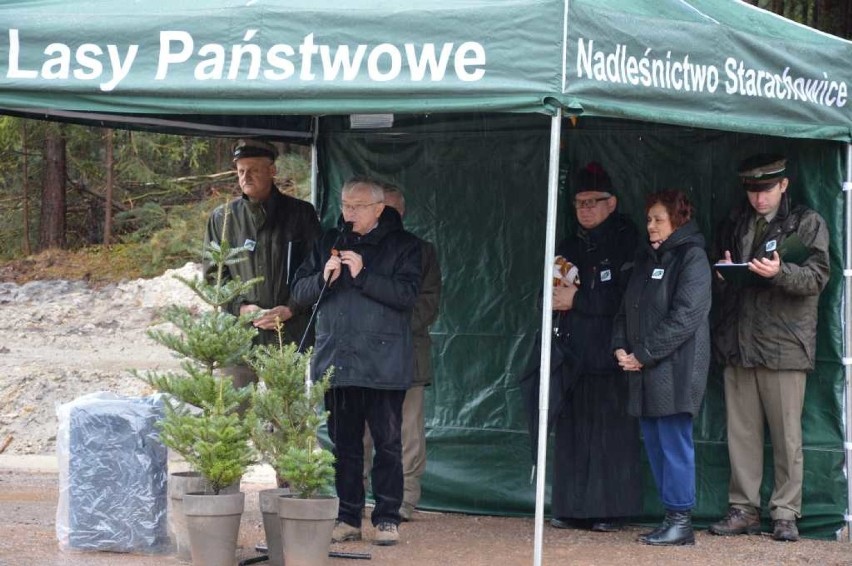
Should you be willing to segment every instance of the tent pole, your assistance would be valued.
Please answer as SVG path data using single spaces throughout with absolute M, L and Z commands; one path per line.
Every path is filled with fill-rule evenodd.
M 557 109 L 556 114 L 552 117 L 549 162 L 546 237 L 544 258 L 540 372 L 538 437 L 537 442 L 536 483 L 535 537 L 534 546 L 534 566 L 542 565 L 542 546 L 543 542 L 546 457 L 548 432 L 548 415 L 550 380 L 550 361 L 552 329 L 552 319 L 553 259 L 555 255 L 555 239 L 562 115 L 561 109 Z
M 852 329 L 850 325 L 852 321 L 852 143 L 847 143 L 846 150 L 846 178 L 843 184 L 843 190 L 845 194 L 845 226 L 844 289 L 844 316 L 843 320 L 844 334 L 844 364 L 845 386 L 845 452 L 847 487 L 847 509 L 845 518 L 848 542 L 852 542 L 852 477 L 850 477 L 852 462 Z

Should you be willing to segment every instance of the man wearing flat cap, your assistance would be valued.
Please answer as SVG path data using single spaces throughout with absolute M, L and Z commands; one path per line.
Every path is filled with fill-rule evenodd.
M 311 204 L 282 193 L 274 183 L 277 151 L 274 145 L 260 140 L 246 139 L 238 141 L 233 150 L 233 158 L 242 195 L 216 208 L 208 220 L 205 243 L 221 241 L 224 221 L 227 210 L 227 240 L 232 247 L 246 246 L 247 250 L 246 260 L 225 266 L 225 280 L 236 277 L 244 281 L 257 277 L 263 277 L 263 281 L 251 288 L 245 296 L 239 297 L 228 306 L 228 311 L 235 315 L 260 310 L 266 311 L 252 322 L 258 330 L 256 344 L 278 344 L 276 326 L 282 322 L 285 342 L 299 344 L 307 325 L 310 308 L 296 303 L 290 297 L 290 285 L 296 270 L 309 253 L 321 230 L 316 211 Z M 241 387 L 258 380 L 250 366 L 242 365 L 225 370 L 233 376 L 235 385 Z M 204 274 L 209 278 L 215 276 L 216 265 L 204 264 Z
M 728 444 L 731 469 L 729 488 L 729 510 L 726 516 L 709 527 L 711 533 L 721 535 L 760 534 L 760 495 L 763 467 L 764 420 L 768 426 L 773 447 L 774 487 L 768 503 L 775 541 L 796 541 L 799 537 L 796 521 L 801 515 L 803 468 L 801 419 L 807 372 L 814 368 L 816 343 L 817 311 L 819 295 L 829 280 L 829 235 L 825 221 L 818 213 L 803 206 L 791 204 L 788 191 L 787 160 L 781 155 L 759 154 L 742 162 L 737 172 L 747 196 L 742 207 L 721 224 L 716 242 L 715 257 L 722 263 L 747 263 L 748 279 L 726 281 L 717 271 L 714 305 L 716 312 L 713 331 L 714 355 L 724 367 Z

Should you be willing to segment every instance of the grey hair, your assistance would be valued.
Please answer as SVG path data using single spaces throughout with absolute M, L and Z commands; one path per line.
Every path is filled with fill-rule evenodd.
M 356 175 L 357 176 L 350 177 L 344 184 L 341 190 L 341 194 L 345 194 L 352 191 L 355 186 L 361 185 L 365 185 L 369 188 L 372 199 L 376 202 L 384 202 L 384 192 L 382 184 L 374 178 L 368 176 Z
M 381 183 L 383 191 L 385 195 L 391 194 L 396 195 L 399 199 L 403 207 L 405 206 L 405 197 L 403 192 L 397 185 L 387 182 Z

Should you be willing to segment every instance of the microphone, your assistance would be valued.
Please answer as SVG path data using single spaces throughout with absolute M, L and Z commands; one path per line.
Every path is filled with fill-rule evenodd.
M 336 238 L 330 250 L 330 256 L 339 256 L 339 252 L 343 249 L 346 249 L 348 241 L 354 226 L 354 222 L 343 222 L 341 227 L 340 227 Z M 327 278 L 324 283 L 324 287 L 329 283 Z
M 348 221 L 343 223 L 339 230 L 338 234 L 332 247 L 332 253 L 334 256 L 334 251 L 342 247 L 346 247 L 347 242 L 349 239 L 349 237 L 352 233 L 354 226 L 354 222 Z

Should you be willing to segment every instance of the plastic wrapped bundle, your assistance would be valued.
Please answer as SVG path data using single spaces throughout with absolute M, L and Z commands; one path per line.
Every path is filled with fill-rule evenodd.
M 64 548 L 117 552 L 157 553 L 169 550 L 169 540 L 167 528 L 167 449 L 160 443 L 156 424 L 163 416 L 163 401 L 160 395 L 141 398 L 122 397 L 109 393 L 93 393 L 58 407 L 59 428 L 57 442 L 60 476 L 60 490 L 56 526 L 60 546 Z
M 553 265 L 553 286 L 557 287 L 559 286 L 578 285 L 580 284 L 578 268 L 571 262 L 562 256 L 556 256 Z

